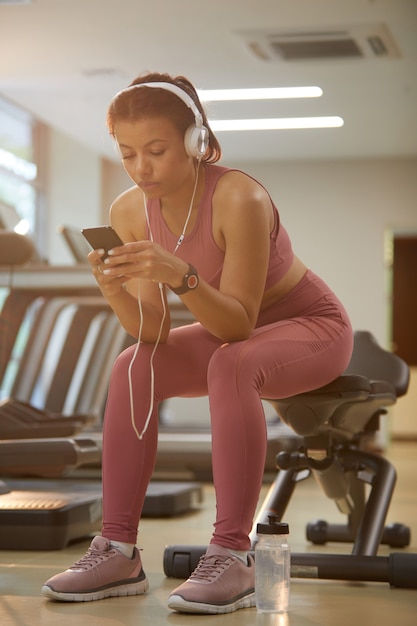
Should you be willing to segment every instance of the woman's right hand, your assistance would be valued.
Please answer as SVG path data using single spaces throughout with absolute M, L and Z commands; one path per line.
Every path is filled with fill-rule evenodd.
M 118 294 L 127 280 L 125 276 L 110 276 L 102 273 L 105 268 L 103 257 L 105 253 L 103 249 L 98 249 L 89 253 L 87 257 L 92 269 L 93 274 L 104 297 L 106 298 L 110 298 Z

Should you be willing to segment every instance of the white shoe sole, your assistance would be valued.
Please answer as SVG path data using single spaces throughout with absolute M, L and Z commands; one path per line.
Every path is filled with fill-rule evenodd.
M 68 602 L 86 602 L 100 600 L 110 597 L 132 596 L 144 594 L 148 590 L 149 586 L 148 580 L 146 578 L 138 583 L 124 584 L 118 586 L 102 588 L 89 593 L 59 592 L 54 590 L 45 584 L 41 590 L 43 595 L 50 599 Z
M 199 602 L 190 602 L 178 595 L 171 595 L 168 601 L 168 607 L 179 612 L 187 613 L 210 614 L 221 614 L 230 613 L 242 608 L 250 608 L 255 606 L 255 594 L 254 592 L 241 598 L 239 598 L 227 604 L 211 604 Z

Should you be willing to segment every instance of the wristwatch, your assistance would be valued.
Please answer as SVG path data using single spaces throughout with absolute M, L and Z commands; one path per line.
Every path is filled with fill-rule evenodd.
M 191 290 L 193 290 L 198 286 L 199 282 L 199 277 L 196 269 L 189 263 L 188 272 L 184 275 L 181 287 L 175 288 L 169 286 L 172 291 L 177 295 L 181 295 Z

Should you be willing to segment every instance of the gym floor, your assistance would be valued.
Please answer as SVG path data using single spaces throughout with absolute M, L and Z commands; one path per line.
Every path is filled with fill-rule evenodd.
M 89 539 L 76 542 L 65 549 L 57 551 L 0 551 L 0 626 L 77 626 L 84 624 L 106 626 L 137 626 L 141 624 L 190 626 L 211 622 L 233 625 L 290 626 L 366 626 L 367 624 L 413 626 L 417 623 L 417 590 L 391 589 L 387 583 L 370 583 L 318 580 L 292 579 L 291 586 L 290 611 L 286 616 L 262 615 L 254 609 L 246 609 L 222 616 L 198 616 L 173 613 L 167 608 L 166 601 L 170 592 L 180 581 L 164 577 L 162 562 L 165 544 L 206 544 L 210 536 L 214 510 L 214 494 L 212 485 L 204 485 L 204 499 L 199 509 L 178 517 L 163 519 L 144 519 L 141 526 L 140 545 L 143 549 L 143 562 L 150 584 L 150 590 L 145 596 L 108 599 L 99 602 L 68 604 L 44 600 L 40 594 L 40 587 L 47 578 L 69 566 L 85 552 L 89 544 Z M 387 522 L 402 522 L 411 527 L 411 544 L 406 550 L 417 554 L 417 443 L 396 443 L 390 445 L 387 455 L 397 468 L 398 479 Z M 323 497 L 313 478 L 298 485 L 285 517 L 290 525 L 291 548 L 294 552 L 319 551 L 305 540 L 305 523 L 318 518 L 334 522 L 344 521 L 332 503 Z M 329 545 L 319 549 L 324 552 L 349 552 L 350 546 Z M 381 547 L 380 555 L 388 554 L 388 547 Z M 268 488 L 266 484 L 261 497 L 264 497 Z

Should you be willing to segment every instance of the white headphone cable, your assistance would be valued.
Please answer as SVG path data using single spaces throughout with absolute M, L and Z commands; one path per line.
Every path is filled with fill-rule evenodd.
M 189 209 L 184 225 L 182 232 L 178 240 L 175 248 L 172 254 L 175 254 L 182 243 L 185 237 L 186 230 L 191 216 L 193 206 L 196 193 L 199 175 L 200 160 L 199 158 L 197 165 L 195 180 L 193 191 L 192 195 Z M 148 213 L 146 209 L 146 213 L 149 229 L 150 227 Z M 151 239 L 153 242 L 152 234 Z
M 140 434 L 135 423 L 133 392 L 132 368 L 140 348 L 143 325 L 143 312 L 140 294 L 140 288 L 138 282 L 138 297 L 137 295 L 140 319 L 140 323 L 137 342 L 134 353 L 130 362 L 128 370 L 129 394 L 132 427 L 139 440 L 142 440 L 144 435 L 147 431 L 152 414 L 154 405 L 154 372 L 153 361 L 156 350 L 159 344 L 164 323 L 166 318 L 167 310 L 163 292 L 163 283 L 158 283 L 160 291 L 163 313 L 156 341 L 150 357 L 151 386 L 150 393 L 150 405 L 145 424 Z M 189 209 L 184 226 L 173 253 L 174 255 L 182 243 L 184 239 L 189 220 L 190 219 L 198 183 L 200 160 L 198 160 L 196 175 L 192 196 Z M 145 214 L 151 242 L 154 241 L 150 223 L 145 193 L 143 193 Z
M 146 432 L 152 415 L 154 403 L 154 372 L 153 361 L 156 350 L 159 344 L 163 326 L 167 313 L 165 301 L 162 290 L 162 283 L 159 283 L 161 298 L 163 309 L 163 314 L 158 334 L 150 359 L 151 385 L 150 406 L 143 430 L 139 434 L 135 421 L 133 391 L 132 368 L 140 347 L 143 324 L 143 314 L 142 305 L 140 297 L 140 289 L 138 285 L 138 303 L 140 318 L 140 324 L 138 338 L 133 356 L 130 362 L 128 370 L 129 392 L 131 419 L 133 429 L 140 441 Z

